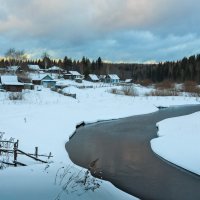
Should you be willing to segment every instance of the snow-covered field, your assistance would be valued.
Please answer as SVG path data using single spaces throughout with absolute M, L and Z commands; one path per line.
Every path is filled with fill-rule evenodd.
M 65 144 L 68 140 L 70 135 L 74 132 L 77 124 L 83 121 L 88 122 L 95 122 L 101 120 L 115 119 L 135 115 L 153 112 L 157 110 L 156 106 L 164 106 L 190 104 L 200 103 L 198 99 L 189 97 L 147 97 L 143 96 L 133 97 L 112 94 L 108 92 L 111 87 L 102 87 L 95 83 L 95 88 L 87 89 L 79 89 L 74 86 L 64 89 L 69 92 L 78 94 L 76 99 L 62 95 L 45 88 L 40 91 L 26 91 L 24 95 L 24 99 L 20 101 L 9 101 L 6 93 L 0 93 L 0 132 L 5 132 L 4 138 L 8 138 L 13 137 L 19 140 L 19 148 L 27 152 L 34 152 L 34 146 L 39 146 L 39 153 L 47 153 L 51 152 L 54 156 L 50 165 L 42 164 L 26 160 L 22 157 L 18 157 L 20 162 L 28 162 L 29 166 L 27 167 L 10 168 L 0 171 L 0 198 L 6 200 L 15 199 L 29 199 L 48 200 L 55 199 L 62 190 L 62 186 L 69 180 L 70 174 L 78 172 L 82 169 L 72 164 L 65 150 Z M 188 169 L 200 172 L 200 162 L 193 159 L 198 157 L 198 152 L 200 152 L 200 148 L 197 144 L 200 138 L 200 129 L 197 122 L 200 115 L 199 113 L 188 116 L 164 121 L 159 124 L 159 134 L 164 136 L 152 141 L 152 145 L 155 152 L 175 163 Z M 74 191 L 69 187 L 67 191 L 61 194 L 60 199 L 133 199 L 133 197 L 117 189 L 111 184 L 105 181 L 101 181 L 99 190 L 84 192 L 84 187 L 78 186 L 78 191 Z M 138 92 L 145 93 L 148 89 L 138 87 Z M 68 172 L 63 181 L 58 181 L 66 171 Z M 82 84 L 91 85 L 91 83 L 85 82 Z M 68 166 L 72 166 L 69 170 L 65 170 Z M 180 148 L 176 149 L 177 141 Z M 187 153 L 188 157 L 181 157 Z M 184 127 L 180 126 L 185 123 Z M 196 121 L 196 125 L 192 124 Z M 80 174 L 84 174 L 83 170 Z M 174 126 L 176 122 L 176 129 Z

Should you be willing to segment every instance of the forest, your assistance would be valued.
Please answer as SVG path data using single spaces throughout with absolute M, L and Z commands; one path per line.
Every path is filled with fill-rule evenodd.
M 17 65 L 25 68 L 29 64 L 35 64 L 39 65 L 41 69 L 47 69 L 53 66 L 57 66 L 67 71 L 72 70 L 78 71 L 86 77 L 90 74 L 104 75 L 105 74 L 116 74 L 123 80 L 130 78 L 135 81 L 139 81 L 148 80 L 152 82 L 161 82 L 165 80 L 169 80 L 175 82 L 196 81 L 194 82 L 200 83 L 200 54 L 196 55 L 193 55 L 189 57 L 185 57 L 180 60 L 172 62 L 166 62 L 155 64 L 148 64 L 126 63 L 111 63 L 103 62 L 103 60 L 100 56 L 97 60 L 91 60 L 85 56 L 80 60 L 71 59 L 66 56 L 62 59 L 54 59 L 46 53 L 42 54 L 41 59 L 32 60 L 27 58 L 24 51 L 18 51 L 14 49 L 11 49 L 6 52 L 5 57 L 0 60 L 0 69 L 6 69 L 7 67 Z

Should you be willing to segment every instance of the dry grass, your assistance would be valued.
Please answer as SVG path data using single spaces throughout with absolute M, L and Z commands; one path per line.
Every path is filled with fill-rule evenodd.
M 190 96 L 196 97 L 200 97 L 200 87 L 198 87 L 197 83 L 193 81 L 187 81 L 183 84 L 182 88 L 182 92 L 185 92 L 190 94 Z
M 155 88 L 158 89 L 174 89 L 175 87 L 175 86 L 174 82 L 167 80 L 165 80 L 159 83 L 155 84 Z
M 174 88 L 174 90 L 170 90 L 166 89 L 162 90 L 156 89 L 158 90 L 153 91 L 146 95 L 149 96 L 179 96 L 178 90 L 177 92 Z
M 121 89 L 113 88 L 110 90 L 110 93 L 115 94 L 121 95 L 132 96 L 138 96 L 138 94 L 136 90 L 133 85 L 128 85 L 130 86 L 123 86 Z
M 130 85 L 132 86 L 123 86 L 122 88 L 122 92 L 125 94 L 123 95 L 130 96 L 138 96 L 138 94 L 135 88 L 133 87 L 135 86 Z
M 146 80 L 140 80 L 136 81 L 136 84 L 139 84 L 145 87 L 150 86 L 154 83 L 150 80 L 148 79 L 144 79 Z

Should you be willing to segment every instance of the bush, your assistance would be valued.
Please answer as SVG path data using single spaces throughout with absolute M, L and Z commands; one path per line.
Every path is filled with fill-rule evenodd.
M 191 96 L 196 96 L 200 97 L 200 89 L 197 84 L 196 82 L 192 81 L 187 81 L 183 84 L 182 88 L 182 91 L 185 92 L 190 93 Z
M 138 94 L 135 88 L 133 87 L 135 86 L 130 85 L 132 86 L 123 86 L 122 89 L 123 93 L 128 96 L 138 96 Z
M 23 99 L 23 95 L 22 92 L 11 92 L 9 95 L 9 100 L 22 100 Z
M 197 83 L 193 81 L 188 81 L 184 82 L 184 83 L 182 88 L 183 92 L 193 93 L 196 92 L 197 88 Z
M 113 94 L 117 94 L 117 89 L 115 88 L 113 88 L 109 91 Z
M 152 81 L 150 79 L 146 79 L 144 80 L 139 80 L 135 83 L 138 84 L 139 84 L 146 87 L 152 85 Z
M 91 191 L 93 192 L 100 188 L 102 182 L 101 181 L 101 180 L 94 178 L 89 170 L 83 171 L 85 170 L 80 170 L 80 171 L 76 169 L 72 166 L 68 165 L 69 166 L 59 168 L 57 171 L 54 183 L 56 184 L 54 185 L 60 185 L 62 189 L 61 190 L 58 194 L 55 200 L 58 200 L 63 199 L 63 193 L 70 194 L 75 193 L 79 196 L 87 192 Z
M 176 86 L 175 85 L 172 81 L 166 80 L 163 81 L 159 83 L 155 84 L 155 88 L 158 89 L 172 89 Z
M 179 96 L 179 93 L 175 90 L 165 90 L 167 89 L 162 90 L 156 89 L 158 90 L 153 91 L 146 95 L 149 96 Z

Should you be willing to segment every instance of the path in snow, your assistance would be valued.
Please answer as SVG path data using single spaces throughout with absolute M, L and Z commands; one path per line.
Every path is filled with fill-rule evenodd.
M 186 200 L 190 199 L 195 200 L 200 200 L 200 176 L 191 173 L 164 161 L 155 155 L 152 150 L 150 145 L 150 141 L 157 136 L 157 132 L 156 123 L 167 118 L 175 117 L 190 114 L 197 111 L 200 111 L 200 105 L 196 105 L 194 106 L 185 106 L 173 107 L 148 114 L 135 116 L 109 122 L 101 123 L 97 123 L 87 126 L 78 128 L 75 134 L 70 141 L 66 144 L 66 148 L 72 161 L 77 164 L 86 168 L 93 161 L 98 158 L 99 159 L 96 164 L 96 167 L 102 171 L 102 177 L 112 183 L 119 188 L 129 193 L 142 199 L 167 200 L 178 200 L 176 199 Z

